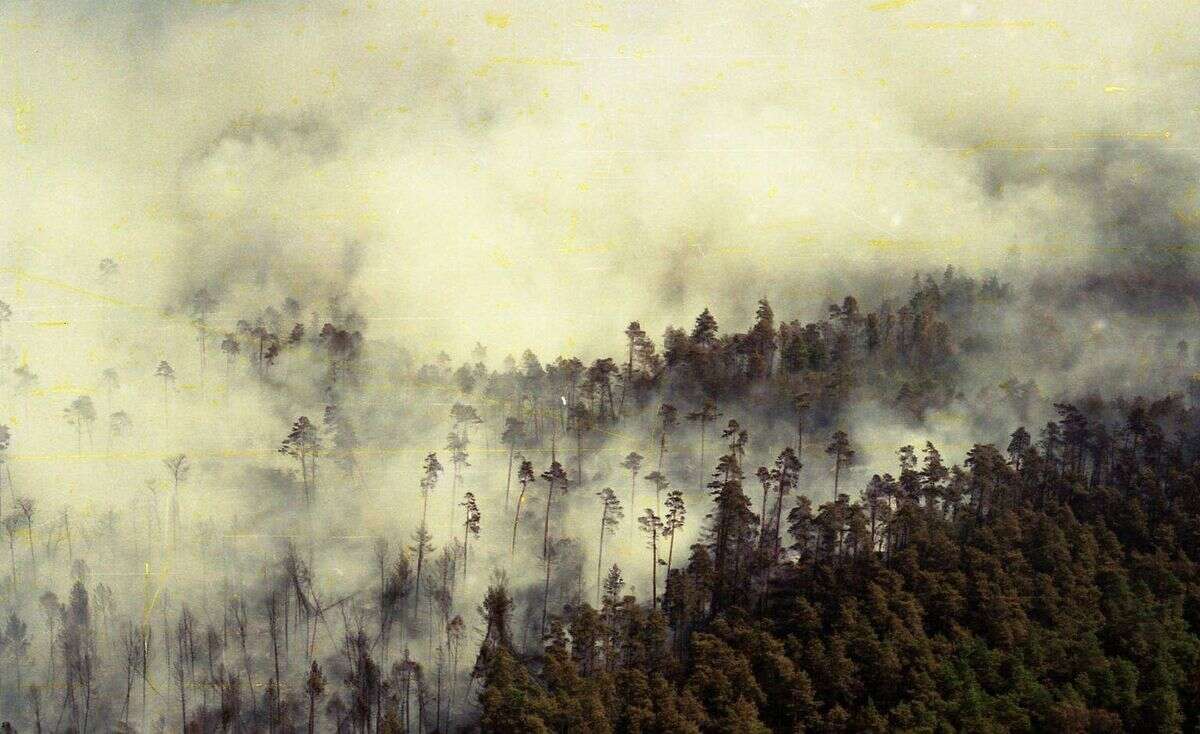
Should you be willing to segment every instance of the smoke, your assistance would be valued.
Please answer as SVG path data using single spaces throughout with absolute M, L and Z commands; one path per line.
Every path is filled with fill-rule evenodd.
M 465 349 L 480 338 L 497 349 L 566 350 L 568 339 L 603 349 L 635 315 L 653 330 L 708 305 L 723 319 L 740 317 L 759 296 L 770 295 L 782 312 L 804 309 L 895 273 L 944 264 L 1046 273 L 1074 267 L 1107 292 L 1137 290 L 1142 311 L 1177 296 L 1191 270 L 1190 138 L 1195 131 L 1192 54 L 1177 29 L 1192 10 L 1147 13 L 1126 2 L 1084 7 L 972 3 L 941 11 L 914 5 L 858 7 L 829 3 L 648 7 L 567 5 L 550 15 L 527 6 L 232 3 L 161 6 L 61 4 L 7 7 L 3 87 L 10 252 L 28 268 L 90 280 L 100 256 L 112 257 L 160 302 L 174 303 L 203 286 L 233 312 L 292 295 L 310 303 L 350 293 L 377 333 Z M 62 65 L 38 62 L 50 49 L 71 49 Z M 1147 287 L 1146 267 L 1166 276 Z
M 4 87 L 13 218 L 4 235 L 26 267 L 91 279 L 96 265 L 76 256 L 111 257 L 168 304 L 203 286 L 236 311 L 269 295 L 320 298 L 351 292 L 378 332 L 467 347 L 483 332 L 496 348 L 564 349 L 562 334 L 613 334 L 634 313 L 658 330 L 677 314 L 711 305 L 731 318 L 764 293 L 796 308 L 813 305 L 859 275 L 955 260 L 973 266 L 1000 264 L 1022 225 L 1013 212 L 982 195 L 959 145 L 929 144 L 932 126 L 895 99 L 926 84 L 911 71 L 938 50 L 924 51 L 930 33 L 905 28 L 911 16 L 803 4 L 709 9 L 565 6 L 550 18 L 532 8 L 290 5 L 279 3 L 175 4 L 150 11 L 140 5 L 8 7 Z M 872 58 L 876 34 L 890 34 L 910 56 L 902 66 Z M 46 50 L 70 48 L 63 65 L 37 62 Z M 963 101 L 961 91 L 935 101 L 934 108 L 948 113 Z M 847 23 L 863 26 L 859 38 L 832 33 Z
M 976 440 L 998 440 L 1023 417 L 995 393 L 1007 378 L 1035 379 L 1045 398 L 1069 398 L 1084 390 L 1175 390 L 1192 363 L 1176 358 L 1176 340 L 1196 340 L 1196 49 L 1181 28 L 1195 27 L 1200 8 L 1124 2 L 1066 4 L 965 2 L 946 9 L 919 3 L 523 3 L 20 3 L 0 9 L 0 289 L 16 314 L 3 339 L 17 346 L 3 373 L 24 362 L 41 376 L 33 395 L 4 404 L 15 435 L 16 492 L 39 494 L 39 542 L 58 535 L 63 507 L 89 528 L 110 508 L 123 512 L 115 549 L 99 533 L 88 547 L 135 576 L 112 580 L 140 605 L 146 549 L 161 541 L 167 498 L 160 458 L 185 451 L 195 464 L 181 501 L 192 532 L 211 538 L 168 566 L 177 596 L 206 595 L 217 572 L 253 587 L 303 527 L 296 466 L 275 449 L 297 415 L 318 419 L 332 395 L 320 389 L 327 366 L 316 348 L 282 362 L 265 382 L 217 351 L 218 335 L 292 299 L 286 325 L 355 316 L 367 337 L 358 389 L 335 395 L 365 440 L 358 475 L 324 467 L 315 512 L 332 544 L 314 559 L 329 598 L 371 593 L 371 543 L 384 536 L 395 550 L 411 543 L 420 458 L 445 446 L 451 396 L 411 382 L 414 363 L 443 350 L 462 360 L 477 341 L 490 348 L 489 367 L 529 346 L 542 357 L 615 355 L 626 323 L 637 318 L 652 336 L 710 306 L 726 331 L 744 328 L 757 299 L 769 297 L 780 319 L 816 318 L 825 304 L 853 292 L 866 307 L 902 295 L 914 271 L 953 265 L 968 272 L 997 271 L 1018 281 L 1018 302 L 981 317 L 963 361 L 963 395 L 916 426 L 886 405 L 857 403 L 842 417 L 860 447 L 855 474 L 893 469 L 895 447 L 932 440 L 954 461 Z M 506 459 L 490 415 L 456 498 L 443 482 L 430 511 L 437 552 L 461 535 L 461 490 L 475 491 L 486 510 L 476 559 L 457 591 L 461 611 L 472 609 L 494 566 L 503 565 L 531 608 L 541 601 L 537 493 L 512 556 L 504 499 Z M 646 415 L 584 451 L 585 474 L 627 496 L 621 456 L 647 447 L 652 420 Z M 752 430 L 749 465 L 766 464 L 793 436 L 778 408 L 723 407 Z M 631 506 L 608 551 L 643 597 L 650 570 Z M 673 482 L 700 503 L 705 484 L 694 435 L 683 431 L 667 463 Z M 596 520 L 591 496 L 565 501 L 563 526 L 578 531 L 555 574 L 591 551 Z M 61 407 L 80 393 L 96 400 L 100 422 L 78 451 Z M 216 299 L 209 334 L 192 327 L 188 301 L 202 288 Z M 828 488 L 818 445 L 805 470 L 806 491 L 822 499 Z M 107 439 L 103 422 L 117 409 L 133 416 L 131 433 Z M 152 375 L 159 359 L 173 362 L 180 379 L 166 387 Z M 703 505 L 697 504 L 676 553 L 698 537 Z M 110 366 L 123 383 L 109 398 L 98 377 Z M 65 586 L 62 564 L 41 585 Z

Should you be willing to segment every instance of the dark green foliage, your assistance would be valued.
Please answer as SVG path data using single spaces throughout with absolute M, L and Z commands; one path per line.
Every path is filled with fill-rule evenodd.
M 615 568 L 606 583 L 602 611 L 570 606 L 552 628 L 540 661 L 503 657 L 482 696 L 484 730 L 627 732 L 973 731 L 1183 732 L 1200 725 L 1200 523 L 1200 464 L 1191 463 L 1197 431 L 1192 418 L 1177 402 L 1134 402 L 1088 408 L 1058 404 L 1059 418 L 1036 446 L 1023 428 L 1014 433 L 1006 455 L 990 444 L 975 445 L 960 466 L 947 466 L 933 444 L 900 449 L 898 476 L 873 476 L 856 500 L 845 494 L 817 508 L 800 496 L 785 517 L 792 542 L 788 550 L 765 554 L 755 537 L 762 527 L 741 487 L 738 426 L 727 431 L 731 450 L 717 466 L 704 544 L 694 547 L 686 566 L 669 574 L 660 613 L 620 595 L 621 579 Z

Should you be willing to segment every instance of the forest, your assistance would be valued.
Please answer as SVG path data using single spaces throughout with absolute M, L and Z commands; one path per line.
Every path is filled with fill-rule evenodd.
M 818 0 L 673 2 L 461 0 L 30 0 L 0 3 L 0 734 L 735 734 L 1200 732 L 1200 46 L 1200 2 Z
M 613 339 L 612 357 L 539 359 L 531 350 L 493 362 L 483 344 L 457 360 L 442 352 L 426 360 L 368 332 L 369 321 L 343 303 L 284 302 L 235 319 L 218 319 L 213 296 L 201 288 L 163 317 L 184 324 L 191 342 L 146 363 L 102 368 L 89 386 L 54 390 L 53 362 L 34 366 L 13 329 L 2 332 L 9 425 L 0 429 L 0 514 L 7 553 L 0 630 L 0 718 L 16 732 L 509 732 L 1190 731 L 1200 724 L 1200 412 L 1200 387 L 1187 340 L 1146 333 L 1145 394 L 1055 381 L 1052 369 L 999 375 L 982 368 L 1023 336 L 988 329 L 999 313 L 1028 308 L 1029 293 L 992 275 L 978 280 L 949 269 L 915 276 L 896 299 L 840 298 L 811 321 L 778 319 L 764 297 L 743 332 L 722 329 L 709 309 L 657 340 L 635 321 Z M 19 320 L 19 306 L 1 305 L 0 327 Z

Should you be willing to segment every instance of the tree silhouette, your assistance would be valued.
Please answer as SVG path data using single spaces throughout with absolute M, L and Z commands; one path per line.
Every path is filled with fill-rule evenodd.
M 248 337 L 251 360 L 258 372 L 260 377 L 265 377 L 269 366 L 273 364 L 280 351 L 279 337 L 260 321 L 251 327 L 248 322 L 242 321 L 238 325 L 238 331 Z
M 316 702 L 325 694 L 326 681 L 319 665 L 315 659 L 311 664 L 305 686 L 305 690 L 309 703 L 308 707 L 307 730 L 308 734 L 314 734 Z
M 422 465 L 423 473 L 420 483 L 420 489 L 422 497 L 422 513 L 420 525 L 414 536 L 416 543 L 413 547 L 417 560 L 414 596 L 414 610 L 419 610 L 420 602 L 420 586 L 423 575 L 424 561 L 427 552 L 432 551 L 430 543 L 431 536 L 427 529 L 427 512 L 429 495 L 435 489 L 439 479 L 444 470 L 437 457 L 436 453 L 429 453 L 425 458 Z
M 17 511 L 3 517 L 3 527 L 8 540 L 10 551 L 11 575 L 11 593 L 15 594 L 18 588 L 17 581 L 17 567 L 15 557 L 15 542 L 17 533 L 25 520 Z
M 226 380 L 227 386 L 230 382 L 232 377 L 232 370 L 238 356 L 241 351 L 241 347 L 236 335 L 233 332 L 225 334 L 220 345 L 221 352 L 225 354 L 226 358 Z
M 797 443 L 795 455 L 797 459 L 802 461 L 803 455 L 804 418 L 811 407 L 811 397 L 809 392 L 802 392 L 793 397 L 793 404 L 796 410 L 797 424 Z
M 604 544 L 606 536 L 614 533 L 623 515 L 621 504 L 611 488 L 606 487 L 595 494 L 601 499 L 602 507 L 599 541 L 597 555 L 597 600 L 599 605 L 599 599 L 603 564 Z
M 758 303 L 756 311 L 756 321 L 747 336 L 748 346 L 751 351 L 751 361 L 748 370 L 752 379 L 768 378 L 772 375 L 774 364 L 774 354 L 776 350 L 776 331 L 773 311 L 766 298 L 761 298 Z
M 651 483 L 655 488 L 655 512 L 661 512 L 661 499 L 662 493 L 671 485 L 666 476 L 661 471 L 653 471 L 644 478 Z
M 651 551 L 652 570 L 651 599 L 651 609 L 657 609 L 657 567 L 659 562 L 658 551 L 658 541 L 663 525 L 662 521 L 652 509 L 646 508 L 643 515 L 638 518 L 639 527 L 647 536 L 647 546 Z
M 355 453 L 360 446 L 358 436 L 353 424 L 347 416 L 335 405 L 326 405 L 323 416 L 323 430 L 329 439 L 335 461 L 346 476 L 358 476 L 360 483 L 363 478 L 358 472 L 359 466 Z
M 660 436 L 658 461 L 656 469 L 662 472 L 664 456 L 666 452 L 668 436 L 677 424 L 677 409 L 673 406 L 665 403 L 660 406 L 658 413 L 659 424 L 658 427 Z
M 552 460 L 551 466 L 540 476 L 547 484 L 546 497 L 546 504 L 544 521 L 543 548 L 542 558 L 545 565 L 545 588 L 543 596 L 543 604 L 541 628 L 544 636 L 546 618 L 548 606 L 551 560 L 552 551 L 549 531 L 552 512 L 552 504 L 556 487 L 561 487 L 563 492 L 567 490 L 568 480 L 566 472 L 557 460 Z
M 453 426 L 453 430 L 460 433 L 465 439 L 469 440 L 469 431 L 471 426 L 476 425 L 480 425 L 484 422 L 474 407 L 470 405 L 460 403 L 456 403 L 452 406 L 451 415 Z
M 86 429 L 91 440 L 91 428 L 96 419 L 96 412 L 91 398 L 87 396 L 79 396 L 64 409 L 64 418 L 68 424 L 75 426 L 77 433 L 77 447 L 78 453 L 82 454 L 82 442 L 83 434 Z
M 26 528 L 32 566 L 36 578 L 36 556 L 34 546 L 32 518 L 36 510 L 36 502 L 31 498 L 22 496 L 17 498 L 16 503 L 17 510 L 24 519 Z
M 748 442 L 748 432 L 740 427 L 738 421 L 731 419 L 728 423 L 726 428 L 722 432 L 722 438 L 726 439 L 729 451 L 729 456 L 740 465 L 745 453 L 745 447 Z
M 702 479 L 706 470 L 706 443 L 707 425 L 723 415 L 716 408 L 715 404 L 709 400 L 705 400 L 699 410 L 689 413 L 687 419 L 698 424 L 700 436 L 700 451 L 699 470 Z
M 541 478 L 547 483 L 546 498 L 546 505 L 544 521 L 543 548 L 542 556 L 544 561 L 548 558 L 549 546 L 549 528 L 552 511 L 552 504 L 556 487 L 561 487 L 565 494 L 568 482 L 566 472 L 558 461 L 552 460 L 551 466 L 541 474 Z
M 762 500 L 760 506 L 760 542 L 766 544 L 767 534 L 767 524 L 771 516 L 768 512 L 767 507 L 768 497 L 774 487 L 774 480 L 772 472 L 765 467 L 760 466 L 755 473 L 756 478 L 759 480 L 762 488 Z
M 216 300 L 207 289 L 201 288 L 195 292 L 189 300 L 188 306 L 191 313 L 192 322 L 197 332 L 197 339 L 200 345 L 200 383 L 202 387 L 204 383 L 206 364 L 206 354 L 209 328 L 208 323 L 209 314 L 216 305 Z
M 322 444 L 317 427 L 305 416 L 300 416 L 293 424 L 289 433 L 282 441 L 278 451 L 297 460 L 302 471 L 302 487 L 306 506 L 310 506 L 316 489 L 317 460 Z
M 190 470 L 190 465 L 185 454 L 177 454 L 163 460 L 163 464 L 172 480 L 172 493 L 170 509 L 170 543 L 173 550 L 178 550 L 180 522 L 179 501 L 179 485 L 185 481 Z
M 38 380 L 38 375 L 32 371 L 27 365 L 23 364 L 12 370 L 17 381 L 16 388 L 17 393 L 22 396 L 23 406 L 23 410 L 26 421 L 29 421 L 29 397 L 33 392 Z
M 636 452 L 631 452 L 626 455 L 620 466 L 630 472 L 631 484 L 630 507 L 636 507 L 636 492 L 637 476 L 641 468 L 644 459 L 645 458 Z
M 106 368 L 101 374 L 101 383 L 105 391 L 107 407 L 111 410 L 113 403 L 113 398 L 115 393 L 120 387 L 120 379 L 117 371 L 112 368 Z
M 1007 448 L 1009 458 L 1015 469 L 1020 470 L 1022 458 L 1031 445 L 1031 439 L 1030 435 L 1023 425 L 1016 429 L 1010 436 L 1010 441 Z
M 155 372 L 155 376 L 161 378 L 163 382 L 164 396 L 164 421 L 168 420 L 169 400 L 169 394 L 170 386 L 175 382 L 175 372 L 172 366 L 166 360 L 161 360 L 158 365 Z
M 694 327 L 690 338 L 693 344 L 703 348 L 711 348 L 716 346 L 717 342 L 717 335 L 718 327 L 717 322 L 708 308 L 705 308 L 700 315 L 696 318 Z
M 757 519 L 750 508 L 750 501 L 743 492 L 742 481 L 743 477 L 735 443 L 728 454 L 721 457 L 714 479 L 709 485 L 714 507 L 708 518 L 710 522 L 707 532 L 714 565 L 711 607 L 715 612 L 724 609 L 736 598 L 746 582 L 747 551 L 753 548 L 753 536 L 757 526 Z
M 855 452 L 851 447 L 848 435 L 845 431 L 839 430 L 832 435 L 829 445 L 825 448 L 825 453 L 834 457 L 834 470 L 835 474 L 834 489 L 834 500 L 836 501 L 839 491 L 839 480 L 841 471 L 853 461 Z
M 107 280 L 112 278 L 118 271 L 118 264 L 111 258 L 106 257 L 100 260 L 98 267 L 102 280 Z
M 468 461 L 469 455 L 467 449 L 469 443 L 466 434 L 453 431 L 448 434 L 446 447 L 450 454 L 452 470 L 450 501 L 450 520 L 452 527 L 454 522 L 454 511 L 457 501 L 457 490 L 462 481 L 462 473 L 464 468 L 470 465 Z
M 627 394 L 633 385 L 634 365 L 634 356 L 638 348 L 646 339 L 646 333 L 642 328 L 639 322 L 633 321 L 628 326 L 624 332 L 628 340 L 628 358 L 622 384 L 621 399 L 617 410 L 617 414 L 623 414 Z
M 606 418 L 610 421 L 615 421 L 617 417 L 617 412 L 614 402 L 612 387 L 612 378 L 619 372 L 612 358 L 601 358 L 595 360 L 585 373 L 585 379 L 587 383 L 597 394 L 598 408 L 592 408 L 591 412 L 602 419 Z
M 531 462 L 527 460 L 522 459 L 518 471 L 518 480 L 521 485 L 521 490 L 516 504 L 514 518 L 512 544 L 510 550 L 510 555 L 515 554 L 515 545 L 521 510 L 528 485 L 536 480 L 536 476 Z
M 922 491 L 927 511 L 932 514 L 938 511 L 938 500 L 942 493 L 941 485 L 949 478 L 950 472 L 943 463 L 941 454 L 931 442 L 927 441 L 925 447 L 922 451 L 924 458 L 923 466 L 920 474 Z
M 5 639 L 9 655 L 13 662 L 13 666 L 17 679 L 17 691 L 24 690 L 23 675 L 23 669 L 25 657 L 28 653 L 30 644 L 27 625 L 18 616 L 15 612 L 10 612 L 2 635 Z
M 508 508 L 513 466 L 517 445 L 525 441 L 525 423 L 517 418 L 507 417 L 501 437 L 501 442 L 509 448 L 505 492 L 505 513 Z
M 467 555 L 469 539 L 473 536 L 478 539 L 480 531 L 480 513 L 475 496 L 471 491 L 464 494 L 464 500 L 461 504 L 465 511 L 463 553 L 463 561 L 464 579 L 467 574 Z
M 577 450 L 577 483 L 583 484 L 582 459 L 582 436 L 592 428 L 593 414 L 583 402 L 580 401 L 571 406 L 569 413 L 569 423 L 576 436 Z
M 686 507 L 682 492 L 678 490 L 671 490 L 668 494 L 665 503 L 667 510 L 662 523 L 662 535 L 668 539 L 668 552 L 666 566 L 666 577 L 669 581 L 673 557 L 673 547 L 677 532 L 684 527 L 686 518 Z
M 780 536 L 784 499 L 792 490 L 797 488 L 799 475 L 803 465 L 799 460 L 797 454 L 789 447 L 785 447 L 778 456 L 771 471 L 771 476 L 776 493 L 776 499 L 773 522 L 766 530 L 766 535 L 770 540 L 776 561 L 780 551 Z

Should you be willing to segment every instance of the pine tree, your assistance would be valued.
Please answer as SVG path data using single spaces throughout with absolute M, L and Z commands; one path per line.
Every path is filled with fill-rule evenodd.
M 518 480 L 521 485 L 521 490 L 516 504 L 514 517 L 512 543 L 510 550 L 510 555 L 514 554 L 517 534 L 524 499 L 529 484 L 537 480 L 531 461 L 522 459 L 518 471 Z
M 469 456 L 467 449 L 469 444 L 466 434 L 453 431 L 448 434 L 446 448 L 450 452 L 452 471 L 450 494 L 450 522 L 452 527 L 454 523 L 454 511 L 457 501 L 457 490 L 462 482 L 463 470 L 470 465 L 468 460 Z
M 279 453 L 293 457 L 299 462 L 302 472 L 302 483 L 306 507 L 311 505 L 316 486 L 316 463 L 322 445 L 318 429 L 306 416 L 300 416 L 293 424 L 289 433 L 281 443 Z
M 505 511 L 507 514 L 512 475 L 512 469 L 517 447 L 521 443 L 525 440 L 525 423 L 517 418 L 508 417 L 501 436 L 501 442 L 509 447 L 508 460 L 508 467 L 506 476 L 505 499 Z
M 715 404 L 709 400 L 705 400 L 700 410 L 689 413 L 687 419 L 698 424 L 700 436 L 700 453 L 699 466 L 702 478 L 706 465 L 706 445 L 707 425 L 713 422 L 722 415 L 716 408 Z
M 784 499 L 792 490 L 797 488 L 800 472 L 803 466 L 799 460 L 797 454 L 789 447 L 785 447 L 778 456 L 771 471 L 775 489 L 777 494 L 774 510 L 774 521 L 768 529 L 767 534 L 774 552 L 774 558 L 778 561 L 779 545 Z
M 636 507 L 636 490 L 637 476 L 642 464 L 644 458 L 636 452 L 630 452 L 622 461 L 621 466 L 630 472 L 631 480 L 631 484 L 630 507 Z
M 476 502 L 475 495 L 471 492 L 467 492 L 464 496 L 464 500 L 461 504 L 465 511 L 463 553 L 463 559 L 464 579 L 467 573 L 467 555 L 469 539 L 473 536 L 478 539 L 480 531 L 480 512 Z
M 661 534 L 663 523 L 657 514 L 650 508 L 646 508 L 643 515 L 638 519 L 639 527 L 647 536 L 647 547 L 651 552 L 652 575 L 651 592 L 651 609 L 657 609 L 657 568 L 659 563 L 658 540 Z
M 617 409 L 618 415 L 623 414 L 626 397 L 633 385 L 634 377 L 634 357 L 639 347 L 646 339 L 646 333 L 637 321 L 632 321 L 624 332 L 628 340 L 628 359 L 622 381 L 622 390 L 620 402 Z
M 611 488 L 606 487 L 595 495 L 601 499 L 602 509 L 600 523 L 600 530 L 597 554 L 597 601 L 598 605 L 601 591 L 601 574 L 603 566 L 604 544 L 606 536 L 612 535 L 623 516 L 621 504 Z
M 656 513 L 661 511 L 661 497 L 663 493 L 671 485 L 666 476 L 661 471 L 653 471 L 644 478 L 651 483 L 655 488 L 655 509 Z
M 707 531 L 708 544 L 713 557 L 714 568 L 713 593 L 711 606 L 714 612 L 727 608 L 736 598 L 737 590 L 745 581 L 743 574 L 748 564 L 745 556 L 753 547 L 754 534 L 757 526 L 757 518 L 751 510 L 750 501 L 743 491 L 742 482 L 743 476 L 738 459 L 731 453 L 721 457 L 715 478 L 709 485 L 714 502 L 713 510 L 707 517 L 709 524 Z
M 672 566 L 673 550 L 676 534 L 685 526 L 686 512 L 686 507 L 681 490 L 671 490 L 668 494 L 665 502 L 667 510 L 662 527 L 662 535 L 668 539 L 668 551 L 666 565 L 666 577 L 669 581 Z
M 180 526 L 179 491 L 179 485 L 186 480 L 190 467 L 187 457 L 183 454 L 178 454 L 162 461 L 172 480 L 172 494 L 170 508 L 170 542 L 173 550 L 178 550 Z
M 541 635 L 545 634 L 551 572 L 551 566 L 553 551 L 550 539 L 550 521 L 552 513 L 552 504 L 556 487 L 560 487 L 565 494 L 568 484 L 566 472 L 557 460 L 552 460 L 551 466 L 540 476 L 547 484 L 546 497 L 546 505 L 544 519 L 543 548 L 542 559 L 545 566 L 545 578 L 541 627 Z
M 834 501 L 836 501 L 839 491 L 839 481 L 842 470 L 852 463 L 855 453 L 851 446 L 848 435 L 845 431 L 839 430 L 832 435 L 829 445 L 825 448 L 825 453 L 834 457 Z
M 429 495 L 435 489 L 443 470 L 436 453 L 429 453 L 423 461 L 423 474 L 420 483 L 420 489 L 422 497 L 422 509 L 421 522 L 413 536 L 415 543 L 410 550 L 416 554 L 416 568 L 414 594 L 414 611 L 420 610 L 420 589 L 423 576 L 424 562 L 427 552 L 432 552 L 433 548 L 430 543 L 432 536 L 427 529 L 427 512 Z
M 658 414 L 660 439 L 659 446 L 659 454 L 657 466 L 657 470 L 661 472 L 663 468 L 664 457 L 667 450 L 667 443 L 668 437 L 677 424 L 677 409 L 673 406 L 665 403 L 660 406 Z
M 68 424 L 73 425 L 77 432 L 77 452 L 82 454 L 82 440 L 85 430 L 91 438 L 91 427 L 96 419 L 96 411 L 90 396 L 78 396 L 69 406 L 64 409 L 64 418 Z
M 1010 436 L 1010 441 L 1007 447 L 1007 451 L 1009 458 L 1015 469 L 1019 471 L 1022 458 L 1031 445 L 1031 437 L 1027 430 L 1022 426 L 1016 429 Z
M 696 345 L 703 348 L 710 348 L 716 346 L 718 326 L 716 320 L 713 316 L 708 308 L 705 308 L 700 315 L 696 318 L 694 327 L 690 337 L 691 342 Z
M 158 365 L 154 375 L 162 379 L 164 388 L 164 421 L 168 421 L 169 405 L 169 396 L 170 386 L 175 382 L 175 372 L 172 366 L 166 360 L 161 360 Z

